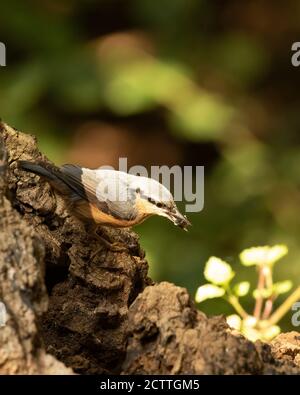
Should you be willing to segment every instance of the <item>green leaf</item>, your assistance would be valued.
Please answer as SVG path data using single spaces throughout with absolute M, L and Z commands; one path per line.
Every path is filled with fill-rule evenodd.
M 288 249 L 286 245 L 277 245 L 270 247 L 272 246 L 253 247 L 242 251 L 239 256 L 242 264 L 245 266 L 262 265 L 272 265 L 288 253 Z
M 202 286 L 201 286 L 197 289 L 195 299 L 197 303 L 203 302 L 205 300 L 220 297 L 224 295 L 225 294 L 225 290 L 224 289 L 214 285 L 210 284 L 206 284 Z
M 229 283 L 232 278 L 233 278 L 235 274 L 230 265 L 224 261 L 216 257 L 210 257 L 206 264 L 205 268 L 204 273 L 205 278 L 212 283 L 218 285 L 223 285 Z
M 242 297 L 248 294 L 250 287 L 250 283 L 248 281 L 244 281 L 244 282 L 237 283 L 234 287 L 233 290 L 236 296 L 241 297 Z
M 273 285 L 273 292 L 278 295 L 286 293 L 290 291 L 293 285 L 291 281 L 287 280 L 285 281 L 278 282 L 274 284 Z
M 253 292 L 253 296 L 256 300 L 257 299 L 261 297 L 265 299 L 269 298 L 273 293 L 273 290 L 271 289 L 265 289 L 266 288 L 259 290 L 260 289 L 255 289 Z

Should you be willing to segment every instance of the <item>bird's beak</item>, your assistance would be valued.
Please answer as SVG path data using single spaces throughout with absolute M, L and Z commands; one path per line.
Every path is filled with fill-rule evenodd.
M 191 224 L 189 220 L 188 220 L 186 216 L 182 215 L 177 208 L 174 211 L 174 212 L 169 213 L 169 219 L 177 226 L 178 226 L 184 230 L 187 231 L 187 227 L 192 225 Z

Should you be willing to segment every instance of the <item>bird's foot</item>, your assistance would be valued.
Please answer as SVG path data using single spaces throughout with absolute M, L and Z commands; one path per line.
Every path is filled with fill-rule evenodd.
M 114 252 L 128 252 L 131 247 L 132 246 L 125 246 L 125 245 L 118 242 L 111 242 L 108 238 L 108 237 L 104 231 L 98 227 L 94 229 L 94 233 L 97 239 L 101 241 L 102 245 L 104 245 L 107 250 Z M 92 259 L 101 251 L 102 247 L 101 247 L 97 249 L 97 251 L 92 255 L 91 259 Z
M 111 243 L 111 242 L 106 239 L 104 238 L 106 237 L 98 236 L 98 240 L 99 238 L 103 244 L 104 244 L 107 249 L 113 252 L 123 252 L 128 251 L 128 247 L 126 247 L 120 243 L 116 242 Z

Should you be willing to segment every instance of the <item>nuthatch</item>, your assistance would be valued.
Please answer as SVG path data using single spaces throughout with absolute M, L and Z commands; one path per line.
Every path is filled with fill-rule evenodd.
M 78 217 L 84 220 L 91 220 L 96 224 L 115 227 L 130 227 L 139 224 L 152 215 L 159 215 L 167 218 L 175 224 L 185 230 L 190 223 L 187 218 L 180 213 L 169 190 L 154 179 L 132 175 L 119 171 L 104 169 L 93 170 L 74 165 L 67 164 L 59 168 L 45 162 L 34 163 L 27 161 L 19 161 L 18 164 L 21 169 L 37 174 L 45 178 L 63 197 L 71 211 Z

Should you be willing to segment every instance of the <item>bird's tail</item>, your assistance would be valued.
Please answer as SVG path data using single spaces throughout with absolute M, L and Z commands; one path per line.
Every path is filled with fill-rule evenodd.
M 31 172 L 40 176 L 46 179 L 51 185 L 55 189 L 63 195 L 68 196 L 72 201 L 76 200 L 80 197 L 87 200 L 86 192 L 82 183 L 82 169 L 80 166 L 72 165 L 65 165 L 60 168 L 54 165 L 41 161 L 36 163 L 28 161 L 18 161 L 18 167 L 23 170 Z
M 18 161 L 18 167 L 22 169 L 23 170 L 28 171 L 43 177 L 50 181 L 56 181 L 58 176 L 54 174 L 60 169 L 55 169 L 55 166 L 53 166 L 49 164 L 43 162 L 35 163 L 29 161 L 25 161 L 21 160 L 23 161 Z
M 60 169 L 54 165 L 41 161 L 37 163 L 21 160 L 23 161 L 18 161 L 18 167 L 23 170 L 36 174 L 44 178 L 57 190 L 64 195 L 70 195 L 70 189 L 66 183 Z

